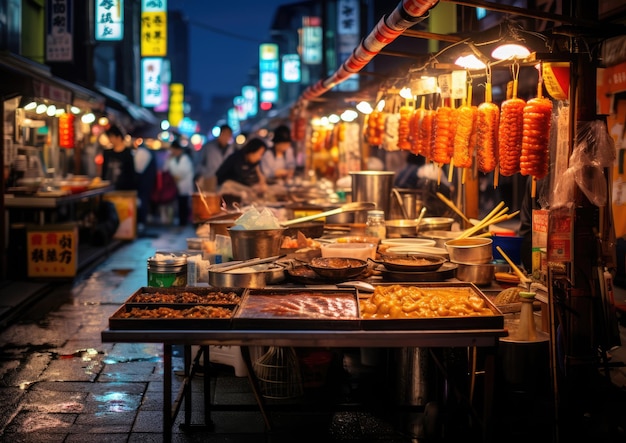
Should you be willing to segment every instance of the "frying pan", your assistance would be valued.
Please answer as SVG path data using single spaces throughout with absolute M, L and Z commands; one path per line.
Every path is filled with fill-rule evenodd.
M 321 277 L 335 280 L 340 279 L 348 279 L 353 278 L 361 274 L 367 267 L 367 261 L 353 258 L 333 257 L 317 257 L 312 259 L 308 266 L 316 272 Z
M 380 261 L 371 260 L 383 265 L 387 269 L 391 271 L 408 272 L 427 272 L 434 271 L 440 268 L 446 260 L 445 258 L 438 256 L 422 254 L 407 254 L 405 255 L 382 256 Z

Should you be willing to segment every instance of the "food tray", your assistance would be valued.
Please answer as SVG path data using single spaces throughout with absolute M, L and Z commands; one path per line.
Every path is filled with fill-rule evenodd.
M 239 303 L 243 292 L 242 288 L 193 287 L 172 287 L 168 288 L 146 287 L 142 287 L 130 296 L 125 303 L 138 303 L 189 304 L 235 305 Z M 230 295 L 226 297 L 220 294 Z M 163 295 L 163 297 L 158 296 Z
M 241 303 L 233 319 L 233 327 L 237 329 L 271 329 L 322 330 L 326 329 L 339 330 L 359 329 L 359 308 L 357 291 L 353 288 L 341 289 L 308 289 L 292 288 L 290 289 L 252 289 L 244 293 Z
M 492 311 L 494 315 L 486 316 L 459 316 L 412 318 L 361 318 L 361 328 L 365 330 L 462 330 L 485 329 L 504 329 L 504 317 L 501 311 L 494 305 L 490 299 L 471 283 L 442 282 L 440 283 L 395 283 L 395 285 L 406 287 L 414 287 L 426 290 L 432 289 L 439 291 L 463 289 L 479 297 L 484 301 L 485 307 Z M 394 284 L 377 284 L 373 286 L 389 286 Z
M 125 303 L 109 319 L 109 329 L 114 330 L 196 330 L 229 329 L 231 320 L 238 305 L 212 304 L 171 304 L 149 303 L 145 304 L 135 303 Z M 228 311 L 228 317 L 198 317 L 194 316 L 182 317 L 167 317 L 173 313 L 183 315 L 191 310 L 195 312 L 202 311 L 224 310 Z M 154 313 L 155 317 L 124 317 L 134 310 L 139 310 Z M 163 309 L 163 313 L 157 315 L 156 311 Z

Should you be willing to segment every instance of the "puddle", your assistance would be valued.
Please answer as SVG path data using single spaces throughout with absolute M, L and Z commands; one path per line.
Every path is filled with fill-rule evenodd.
M 122 392 L 108 392 L 102 395 L 94 395 L 94 399 L 98 403 L 96 415 L 104 415 L 108 413 L 125 412 L 138 410 L 141 402 L 141 395 L 133 395 Z

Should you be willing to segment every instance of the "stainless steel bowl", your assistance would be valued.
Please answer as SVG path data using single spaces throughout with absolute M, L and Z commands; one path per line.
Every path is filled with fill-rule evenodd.
M 248 230 L 232 227 L 227 229 L 231 238 L 233 258 L 235 260 L 245 260 L 255 258 L 268 258 L 279 254 L 284 232 L 286 228 L 266 229 L 254 229 Z
M 263 288 L 269 285 L 281 283 L 285 278 L 285 266 L 278 264 L 261 264 L 250 266 L 250 269 L 244 268 L 223 272 L 209 270 L 209 284 L 213 287 L 238 288 Z
M 386 230 L 386 234 L 388 238 L 410 237 L 416 237 L 417 233 L 417 219 L 394 219 L 385 221 Z
M 489 238 L 467 237 L 467 238 L 450 240 L 445 242 L 445 246 L 449 253 L 450 257 L 450 261 L 458 263 L 478 264 L 482 264 L 491 262 L 493 258 L 492 249 L 493 240 Z

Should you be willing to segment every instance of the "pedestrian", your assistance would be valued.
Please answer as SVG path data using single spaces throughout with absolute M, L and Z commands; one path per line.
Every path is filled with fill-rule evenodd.
M 137 192 L 139 203 L 137 211 L 137 227 L 140 234 L 144 231 L 150 211 L 152 193 L 155 187 L 157 172 L 157 162 L 153 150 L 146 145 L 145 140 L 141 140 L 134 153 L 134 162 L 137 185 Z
M 216 186 L 216 173 L 222 162 L 236 150 L 232 140 L 233 132 L 230 126 L 226 125 L 222 125 L 218 136 L 212 140 L 204 144 L 198 153 L 196 163 L 195 178 L 203 180 L 203 186 L 206 190 L 213 191 Z
M 273 139 L 273 146 L 265 151 L 261 161 L 261 169 L 268 181 L 283 180 L 289 180 L 293 178 L 296 166 L 296 161 L 289 127 L 282 125 L 275 129 Z
M 190 199 L 194 189 L 194 183 L 193 178 L 194 166 L 190 155 L 180 141 L 174 140 L 170 147 L 170 154 L 164 166 L 164 170 L 169 172 L 174 178 L 176 182 L 177 192 L 177 202 L 179 226 L 187 226 L 190 216 Z
M 225 160 L 216 172 L 217 183 L 220 187 L 226 182 L 231 180 L 245 186 L 253 188 L 258 192 L 262 192 L 266 187 L 266 180 L 260 168 L 260 161 L 267 148 L 266 143 L 259 138 L 253 138 L 246 143 L 242 149 L 236 151 L 227 158 Z
M 112 125 L 105 131 L 111 145 L 103 150 L 103 160 L 101 178 L 110 182 L 115 190 L 137 190 L 137 179 L 135 169 L 133 152 L 131 147 L 127 143 L 125 134 L 118 126 Z

